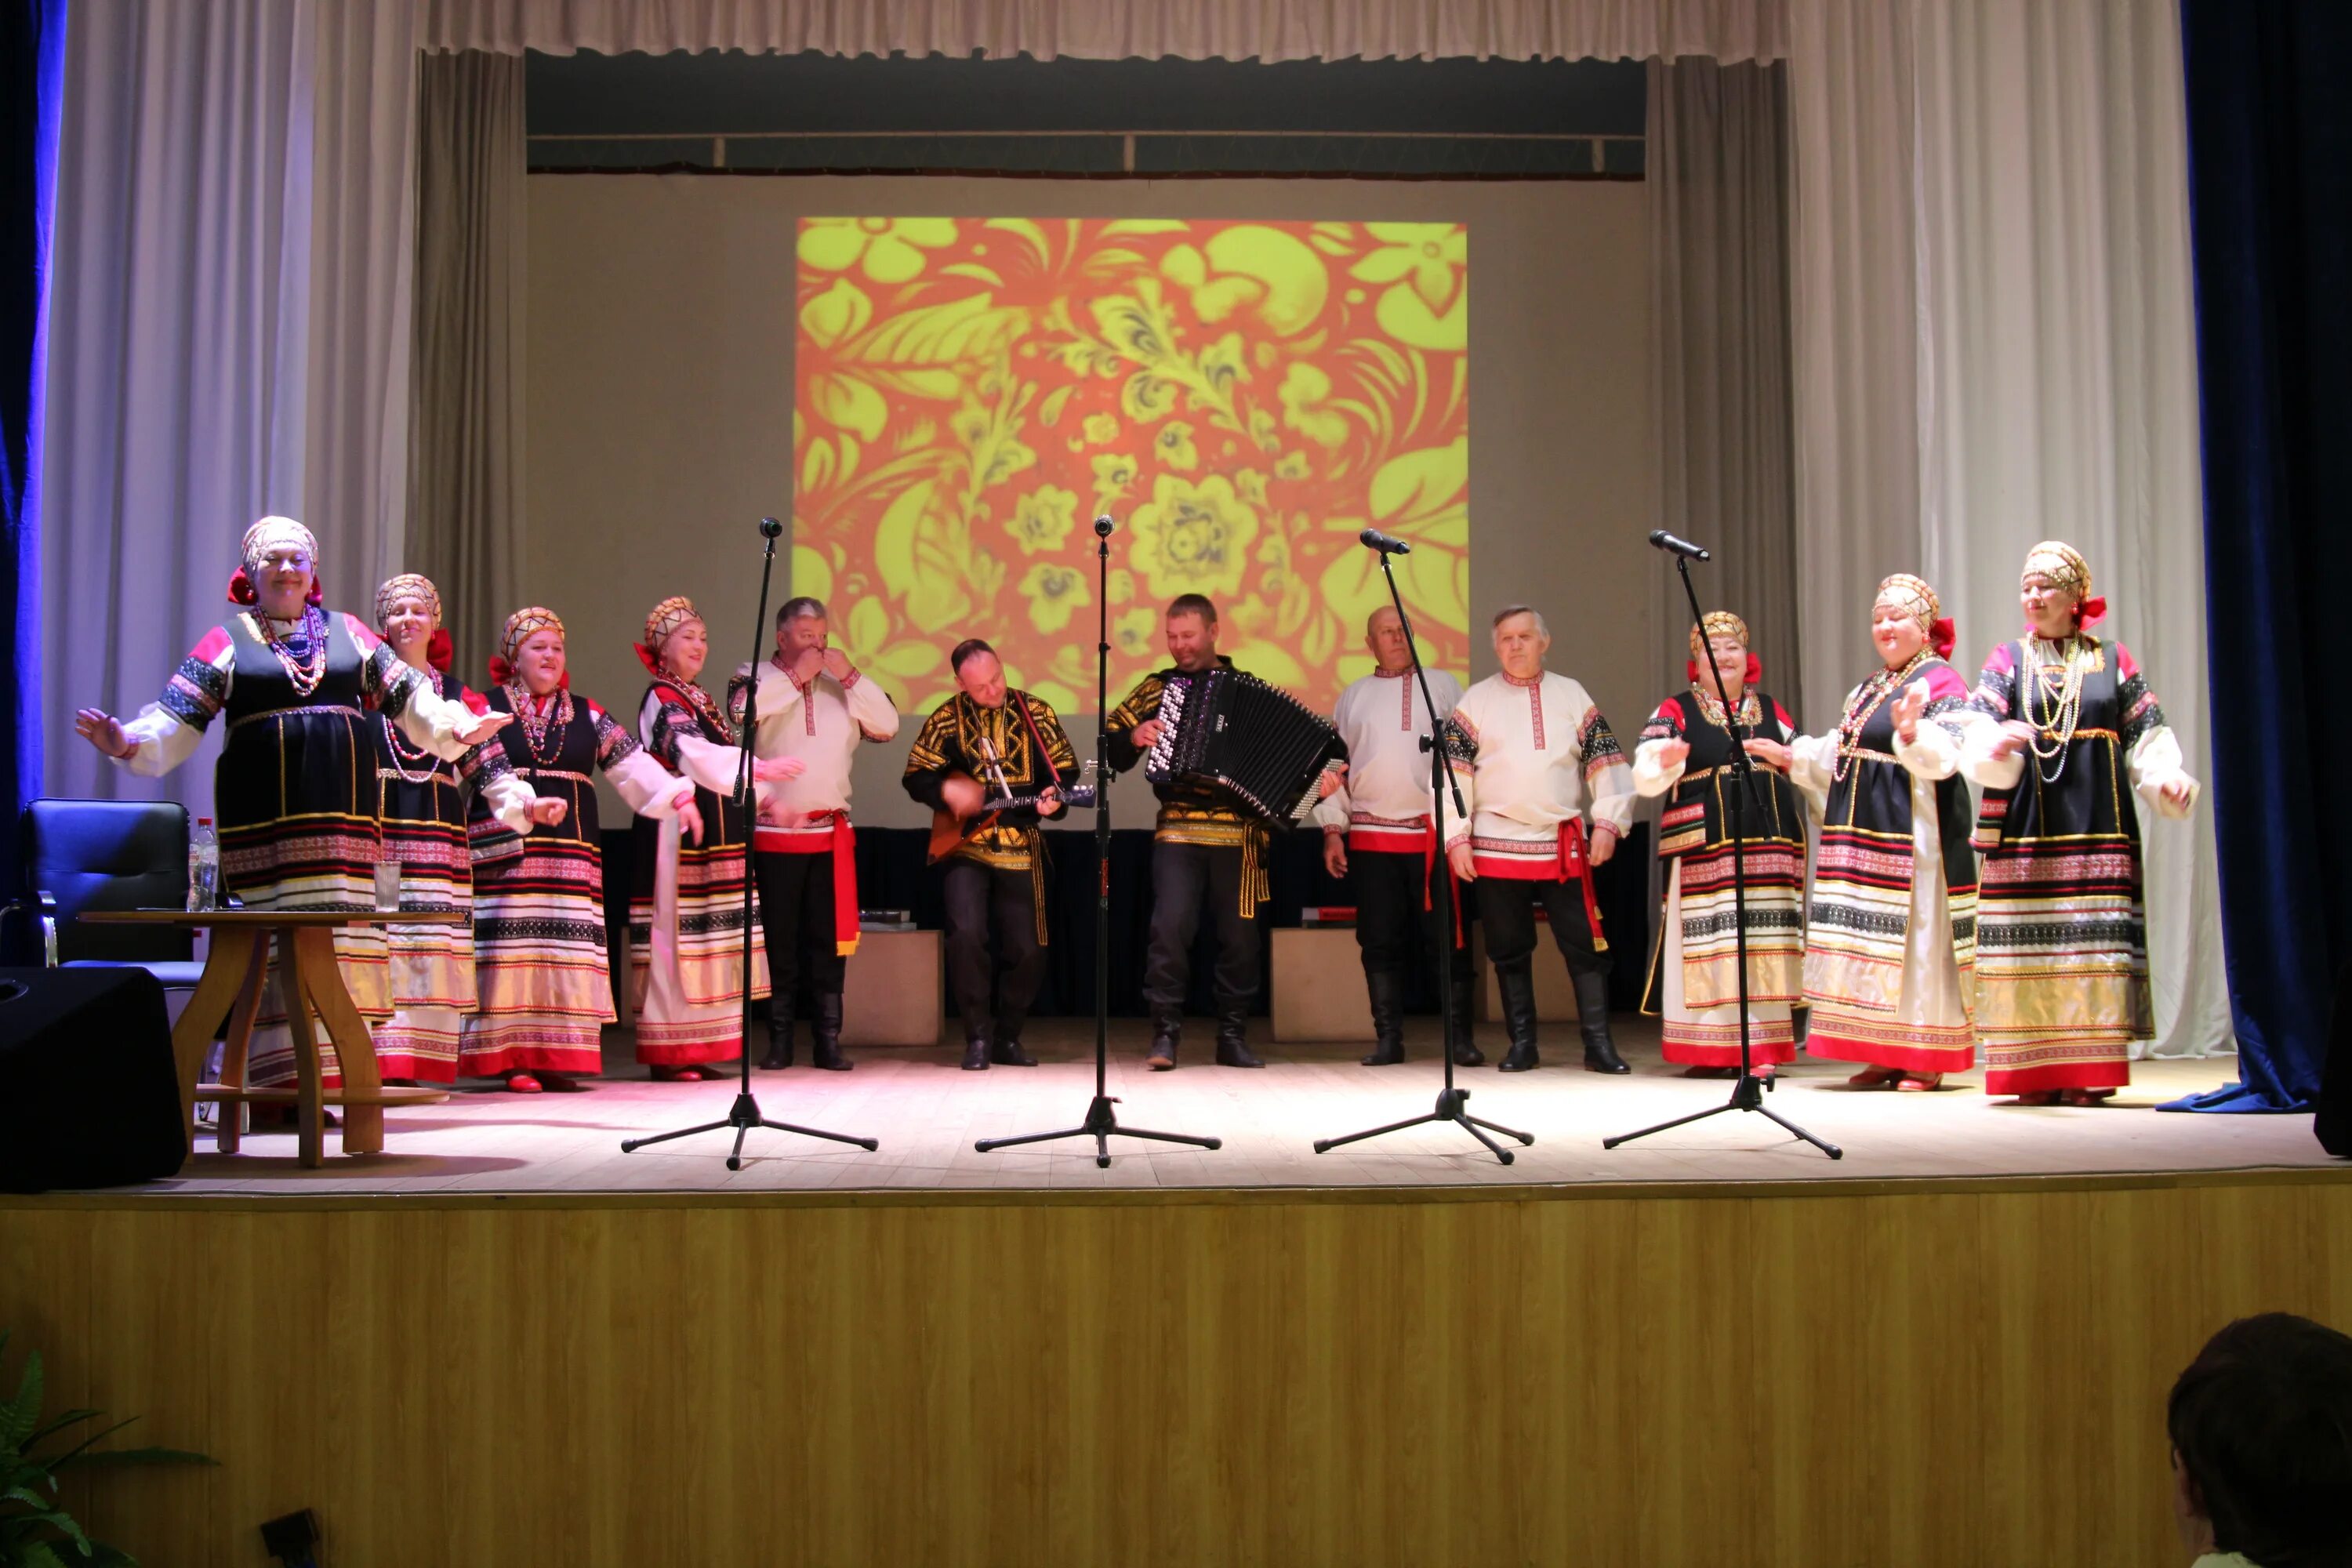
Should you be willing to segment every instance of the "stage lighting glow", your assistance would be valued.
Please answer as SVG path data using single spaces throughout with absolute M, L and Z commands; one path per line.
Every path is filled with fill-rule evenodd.
M 1356 538 L 1370 526 L 1410 542 L 1396 574 L 1430 665 L 1465 674 L 1468 661 L 1467 231 L 1454 224 L 990 218 L 803 218 L 798 235 L 793 591 L 829 600 L 834 638 L 919 711 L 954 690 L 945 652 L 966 635 L 990 638 L 1013 679 L 1067 712 L 1092 710 L 1096 595 L 1093 516 L 1116 517 L 1109 585 L 1113 695 L 1165 660 L 1159 626 L 1164 603 L 1181 592 L 1207 593 L 1221 608 L 1221 648 L 1243 667 L 1323 709 L 1371 664 L 1360 640 L 1364 616 L 1387 599 L 1377 560 Z

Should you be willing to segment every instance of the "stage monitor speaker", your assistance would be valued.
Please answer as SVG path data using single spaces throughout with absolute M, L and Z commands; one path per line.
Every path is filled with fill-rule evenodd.
M 175 1174 L 187 1153 L 164 992 L 154 976 L 138 967 L 89 966 L 67 968 L 0 968 L 0 1190 L 23 1193 L 51 1189 L 115 1186 Z

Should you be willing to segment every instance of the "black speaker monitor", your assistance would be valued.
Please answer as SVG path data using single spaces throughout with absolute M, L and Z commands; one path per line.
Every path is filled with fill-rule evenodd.
M 23 1192 L 126 1184 L 170 1176 L 179 1171 L 186 1152 L 164 992 L 153 975 L 137 967 L 92 966 L 63 968 L 0 968 L 0 1191 Z

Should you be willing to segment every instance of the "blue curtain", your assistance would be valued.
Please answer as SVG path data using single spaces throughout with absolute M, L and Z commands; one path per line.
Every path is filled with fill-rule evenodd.
M 38 524 L 45 280 L 49 247 L 66 14 L 65 0 L 0 0 L 0 795 L 10 807 L 0 837 L 0 898 L 13 894 L 17 883 L 16 820 L 23 804 L 38 793 L 43 763 L 39 715 Z
M 2352 5 L 2294 0 L 2182 0 L 2206 515 L 2210 678 L 2216 724 L 2212 785 L 2230 984 L 2243 1081 L 2168 1108 L 2233 1110 L 2308 1110 L 2317 1097 L 2327 1040 L 2329 994 L 2352 927 L 2352 712 L 2341 651 L 2352 584 L 2352 208 L 2344 184 L 2352 150 Z

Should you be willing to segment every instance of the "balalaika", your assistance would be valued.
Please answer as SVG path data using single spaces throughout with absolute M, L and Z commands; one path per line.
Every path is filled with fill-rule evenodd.
M 1163 729 L 1144 763 L 1146 777 L 1154 784 L 1206 783 L 1223 786 L 1261 815 L 1273 819 L 1293 818 L 1312 805 L 1316 785 L 1325 763 L 1345 753 L 1336 731 L 1328 721 L 1290 696 L 1244 672 L 1219 668 L 1192 674 L 1174 673 L 1164 681 L 1158 715 Z

